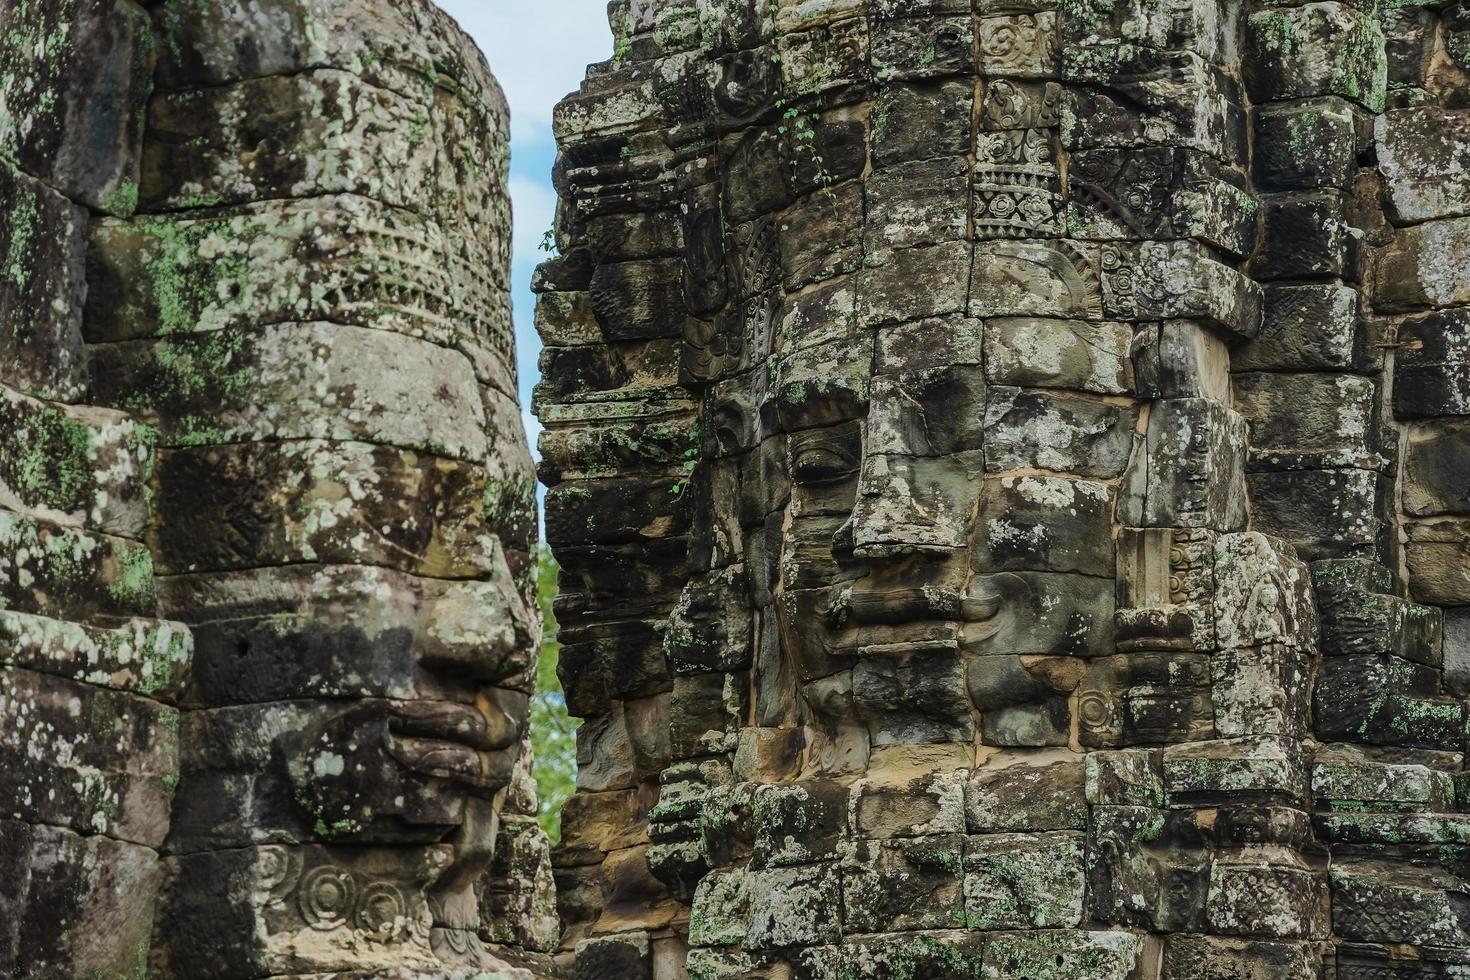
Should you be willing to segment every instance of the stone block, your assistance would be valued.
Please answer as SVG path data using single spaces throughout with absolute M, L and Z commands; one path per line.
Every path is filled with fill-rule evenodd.
M 0 601 L 8 610 L 74 622 L 104 622 L 109 619 L 153 616 L 155 605 L 154 562 L 148 549 L 134 541 L 70 528 L 0 510 Z
M 1249 447 L 1248 466 L 1254 470 L 1279 469 L 1326 469 L 1348 467 L 1387 470 L 1391 448 L 1383 445 L 1378 387 L 1372 379 L 1350 374 L 1238 373 L 1234 375 L 1235 406 L 1247 420 Z
M 1163 761 L 1165 784 L 1172 804 L 1210 799 L 1227 800 L 1238 793 L 1257 798 L 1265 795 L 1295 800 L 1304 798 L 1309 785 L 1302 751 L 1295 740 L 1269 736 L 1221 740 L 1165 747 Z
M 875 365 L 878 373 L 887 374 L 908 371 L 919 371 L 960 366 L 980 366 L 986 359 L 984 348 L 984 322 L 966 316 L 941 319 L 929 319 L 894 325 L 879 331 Z
M 751 872 L 746 887 L 749 900 L 749 924 L 741 944 L 747 950 L 774 949 L 795 946 L 811 946 L 834 942 L 841 934 L 840 876 L 832 865 L 819 865 Z
M 1036 932 L 996 934 L 986 948 L 982 977 L 986 980 L 1018 980 L 1049 975 L 1058 980 L 1128 980 L 1140 975 L 1134 971 L 1144 969 L 1144 940 L 1136 934 L 1125 932 L 1044 931 Z
M 1152 404 L 1145 451 L 1136 454 L 1120 492 L 1120 518 L 1126 524 L 1143 527 L 1152 526 L 1194 527 L 1226 531 L 1237 529 L 1245 524 L 1245 488 L 1244 459 L 1246 444 L 1245 419 L 1222 404 L 1204 399 L 1167 399 Z
M 1265 289 L 1265 308 L 1261 331 L 1256 338 L 1232 352 L 1231 368 L 1240 371 L 1263 370 L 1349 370 L 1359 368 L 1366 360 L 1366 332 L 1358 322 L 1359 298 L 1358 291 L 1336 283 L 1315 284 L 1272 284 Z
M 1253 277 L 1261 281 L 1323 277 L 1337 277 L 1355 281 L 1359 275 L 1361 234 L 1347 223 L 1342 195 L 1334 189 L 1263 198 L 1262 219 L 1262 244 L 1250 266 Z
M 874 106 L 872 139 L 874 164 L 880 167 L 902 161 L 961 155 L 970 149 L 970 122 L 973 109 L 974 86 L 965 81 L 950 80 L 930 83 L 897 84 L 884 87 L 877 95 Z
M 1320 618 L 1323 653 L 1328 656 L 1364 654 L 1386 654 L 1431 667 L 1440 666 L 1440 649 L 1444 633 L 1441 610 L 1412 603 L 1392 593 L 1393 583 L 1387 568 L 1362 560 L 1316 562 L 1312 567 L 1313 588 Z
M 505 393 L 512 393 L 510 313 L 497 290 L 504 288 L 497 258 L 468 238 L 445 232 L 437 222 L 352 195 L 248 205 L 225 214 L 160 215 L 129 223 L 103 221 L 92 224 L 85 327 L 87 341 L 97 343 L 224 330 L 248 330 L 275 323 L 325 321 L 404 333 L 460 350 L 472 359 L 478 380 Z M 677 290 L 683 264 L 675 262 L 674 281 Z
M 1322 876 L 1277 854 L 1264 853 L 1253 856 L 1248 854 L 1238 862 L 1217 860 L 1212 867 L 1206 913 L 1211 930 L 1219 934 L 1261 936 L 1268 938 L 1316 938 L 1326 933 L 1328 925 L 1327 883 Z
M 984 374 L 978 367 L 963 365 L 952 367 L 878 375 L 872 381 L 869 412 L 864 427 L 863 449 L 868 456 L 885 455 L 927 458 L 953 456 L 981 448 L 984 434 L 980 423 L 985 413 L 986 393 Z M 891 472 L 904 468 L 897 458 L 890 467 Z M 929 467 L 933 473 L 942 472 L 937 467 Z
M 0 362 L 5 366 L 0 381 L 35 396 L 69 402 L 79 400 L 85 387 L 80 313 L 88 287 L 84 264 L 87 211 L 7 164 L 0 164 L 0 194 L 9 204 L 0 220 L 0 250 L 8 259 L 0 278 Z
M 205 575 L 169 576 L 161 582 L 160 609 L 189 623 L 197 647 L 188 699 L 195 705 L 243 704 L 306 697 L 342 698 L 365 697 L 454 699 L 465 683 L 497 684 L 529 694 L 532 688 L 530 653 L 533 627 L 512 581 L 506 573 L 478 581 L 423 578 L 372 566 L 302 564 Z M 668 689 L 661 648 L 655 648 L 660 658 L 654 680 L 621 674 L 616 693 L 632 697 Z M 571 655 L 564 662 L 574 691 L 580 679 L 579 662 Z M 634 649 L 611 661 L 619 669 L 638 665 Z
M 1142 0 L 1113 4 L 1097 0 L 1087 0 L 1066 11 L 1070 15 L 1060 20 L 1064 44 L 1085 48 L 1122 42 L 1162 51 L 1187 50 L 1215 63 L 1229 65 L 1237 56 L 1237 37 L 1242 5 L 1235 0 L 1222 0 L 1165 6 L 1156 6 Z
M 1207 738 L 1213 733 L 1214 706 L 1211 700 L 1209 658 L 1203 654 L 1171 653 L 1140 653 L 1096 658 L 1079 687 L 1077 717 L 1079 739 L 1088 748 L 1114 748 L 1120 746 L 1186 742 Z
M 970 217 L 969 194 L 969 164 L 963 156 L 896 163 L 875 171 L 865 182 L 866 217 L 863 247 L 869 265 L 881 264 L 892 249 L 948 243 L 966 238 Z
M 1254 472 L 1247 476 L 1255 526 L 1266 534 L 1285 540 L 1307 561 L 1343 557 L 1380 557 L 1388 527 L 1386 510 L 1391 499 L 1390 485 L 1383 475 L 1364 469 L 1328 469 L 1280 472 Z
M 986 479 L 981 490 L 977 535 L 971 560 L 976 569 L 990 572 L 1018 570 L 1077 573 L 1104 576 L 1112 575 L 1114 563 L 1111 535 L 1112 492 L 1105 484 L 1046 477 L 1004 477 Z
M 686 584 L 664 630 L 663 648 L 673 672 L 728 672 L 750 668 L 754 648 L 753 620 L 749 608 L 749 586 L 744 567 L 736 565 L 716 571 Z
M 449 847 L 374 848 L 355 854 L 339 848 L 275 846 L 184 855 L 168 861 L 159 928 L 168 939 L 156 953 L 166 974 L 202 975 L 244 967 L 262 973 L 374 970 L 390 962 L 404 970 L 432 970 L 441 965 L 429 950 L 429 918 L 424 889 L 442 874 L 450 860 Z M 237 910 L 223 922 L 217 913 L 224 904 Z M 352 940 L 363 933 L 377 937 L 373 944 Z M 230 895 L 250 896 L 232 901 Z
M 966 924 L 963 860 L 967 841 L 962 835 L 935 835 L 922 837 L 885 840 L 857 840 L 848 845 L 841 864 L 844 933 L 880 933 L 953 928 Z
M 178 712 L 145 697 L 91 687 L 73 680 L 8 667 L 0 669 L 0 705 L 10 722 L 0 740 L 0 789 L 32 819 L 83 834 L 102 834 L 153 849 L 161 848 L 169 828 L 169 811 L 179 767 Z
M 1085 770 L 1085 801 L 1091 805 L 1162 807 L 1166 801 L 1160 752 L 1150 749 L 1129 749 L 1119 751 L 1091 752 L 1086 755 Z
M 553 117 L 553 131 L 558 141 L 573 144 L 595 140 L 600 137 L 640 131 L 648 128 L 660 119 L 662 109 L 656 96 L 654 79 L 645 73 L 613 73 L 556 104 Z
M 1470 415 L 1470 315 L 1463 310 L 1446 310 L 1404 319 L 1398 326 L 1396 341 L 1403 346 L 1396 351 L 1394 366 L 1394 414 L 1399 419 L 1412 419 Z
M 1131 357 L 1136 374 L 1138 395 L 1149 400 L 1186 398 L 1204 398 L 1223 403 L 1229 403 L 1230 351 L 1222 337 L 1213 329 L 1188 321 L 1170 321 L 1162 324 L 1143 324 L 1135 328 Z
M 887 980 L 908 971 L 931 980 L 965 980 L 982 975 L 984 936 L 957 930 L 927 932 L 849 939 L 840 946 L 825 947 L 804 951 L 793 975 L 798 980 Z
M 1210 257 L 1202 246 L 1193 241 L 1173 242 L 1146 242 L 1140 245 L 1105 245 L 1102 252 L 1102 285 L 1106 315 L 1127 319 L 1160 320 L 1184 319 L 1200 321 L 1225 333 L 1231 339 L 1250 340 L 1259 332 L 1263 313 L 1263 294 L 1260 286 L 1233 268 Z
M 1095 919 L 1157 931 L 1174 932 L 1202 928 L 1209 880 L 1209 851 L 1203 835 L 1188 810 L 1167 810 L 1146 806 L 1107 806 L 1094 807 L 1089 837 L 1088 874 L 1088 913 Z
M 1306 660 L 1298 650 L 1282 645 L 1267 645 L 1253 648 L 1226 648 L 1211 655 L 1215 729 L 1219 736 L 1229 738 L 1256 735 L 1277 735 L 1305 739 L 1311 732 L 1311 691 Z
M 1113 651 L 1114 591 L 1112 579 L 1063 573 L 1029 572 L 1007 572 L 978 575 L 970 587 L 971 597 L 978 603 L 996 608 L 994 615 L 962 626 L 960 644 L 968 653 L 1021 655 L 1096 657 Z
M 754 836 L 754 868 L 790 866 L 826 860 L 836 856 L 840 838 L 846 824 L 848 793 L 847 787 L 835 782 L 805 781 L 787 786 L 758 786 L 754 792 L 752 808 L 752 829 Z
M 86 977 L 146 976 L 158 888 L 163 875 L 156 853 L 149 848 L 98 835 L 81 835 L 58 827 L 7 820 L 0 821 L 0 868 L 7 885 L 0 892 L 0 964 L 25 976 Z
M 996 386 L 991 389 L 986 411 L 984 455 L 987 473 L 1032 468 L 1106 479 L 1118 476 L 1127 464 L 1132 446 L 1135 410 L 1111 403 L 1036 390 Z
M 781 223 L 781 241 L 780 256 L 783 286 L 789 292 L 796 292 L 804 286 L 856 271 L 861 267 L 863 247 L 862 215 L 863 186 L 857 182 L 848 182 L 831 189 L 829 194 L 814 194 L 803 197 Z
M 1452 804 L 1454 794 L 1453 781 L 1448 773 L 1419 764 L 1376 762 L 1344 749 L 1319 753 L 1312 771 L 1312 791 L 1317 800 L 1331 805 L 1335 802 L 1359 803 L 1370 809 L 1390 810 L 1403 806 L 1434 812 L 1448 809 Z
M 859 288 L 859 321 L 862 326 L 870 327 L 962 312 L 964 308 L 971 249 L 967 242 L 957 241 L 930 246 L 896 250 L 885 254 L 886 263 L 864 271 Z
M 0 385 L 0 506 L 70 527 L 93 529 L 128 538 L 141 538 L 147 518 L 145 482 L 152 463 L 153 431 L 121 413 L 95 408 L 71 408 L 42 402 Z
M 994 385 L 1088 391 L 1105 395 L 1127 394 L 1133 390 L 1133 366 L 1128 357 L 1134 331 L 1126 324 L 1022 317 L 992 319 L 985 322 L 985 349 L 986 377 Z
M 1112 240 L 1171 239 L 1194 239 L 1237 256 L 1246 257 L 1255 246 L 1258 205 L 1239 177 L 1203 152 L 1172 147 L 1140 147 L 1081 150 L 1070 155 L 1068 173 L 1069 198 L 1065 211 L 1065 225 L 1069 236 Z
M 1430 946 L 1462 947 L 1470 943 L 1460 912 L 1467 899 L 1465 884 L 1459 878 L 1432 869 L 1399 867 L 1385 862 L 1341 861 L 1331 871 L 1333 932 L 1349 940 L 1383 943 L 1405 943 Z
M 1376 251 L 1374 275 L 1374 304 L 1381 311 L 1412 311 L 1434 306 L 1456 306 L 1470 304 L 1470 218 L 1454 218 L 1428 222 L 1399 230 L 1391 242 Z
M 1349 188 L 1356 173 L 1360 130 L 1359 117 L 1351 105 L 1340 97 L 1323 98 L 1262 105 L 1253 109 L 1255 152 L 1252 163 L 1255 185 L 1265 191 L 1286 191 L 1322 188 Z
M 1323 953 L 1311 943 L 1245 940 L 1199 935 L 1174 935 L 1166 940 L 1162 977 L 1166 980 L 1319 980 Z
M 1402 224 L 1470 214 L 1470 135 L 1465 131 L 1470 112 L 1431 107 L 1394 110 L 1377 117 L 1375 137 L 1379 166 L 1386 180 L 1391 217 Z
M 329 68 L 297 74 L 252 78 L 228 86 L 171 93 L 150 104 L 149 135 L 141 160 L 140 202 L 149 209 L 164 210 L 199 204 L 236 204 L 251 200 L 349 193 L 369 196 L 395 207 L 414 208 L 433 198 L 438 139 L 433 139 L 425 106 L 392 91 L 367 85 L 355 75 Z
M 158 424 L 164 446 L 231 442 L 320 438 L 338 441 L 365 441 L 475 462 L 486 458 L 485 411 L 471 361 L 458 353 L 424 341 L 384 331 L 322 323 L 276 325 L 248 334 L 231 330 L 180 338 L 92 346 L 89 352 L 97 401 L 127 408 Z
M 1161 51 L 1126 43 L 1064 50 L 1061 77 L 1076 84 L 1068 87 L 1062 98 L 1061 140 L 1068 149 L 1175 146 L 1199 151 L 1223 161 L 1242 158 L 1244 152 L 1246 121 L 1239 81 L 1191 51 Z
M 7 65 L 0 97 L 8 109 L 0 126 L 0 143 L 5 157 L 18 161 L 21 168 L 77 202 L 121 216 L 131 215 L 138 201 L 138 153 L 144 127 L 145 111 L 153 89 L 154 35 L 148 11 L 128 0 L 109 0 L 80 6 L 58 0 L 11 8 L 0 14 L 0 60 Z
M 866 838 L 909 837 L 965 833 L 965 772 L 954 767 L 960 763 L 942 752 L 925 752 L 907 747 L 901 750 L 913 763 L 901 769 L 873 771 L 853 788 L 851 830 L 855 835 Z M 944 767 L 930 769 L 930 765 Z
M 1419 602 L 1440 605 L 1458 605 L 1470 603 L 1470 522 L 1462 518 L 1451 518 L 1432 523 L 1412 522 L 1407 525 L 1408 540 L 1404 550 L 1409 574 L 1410 595 Z
M 1464 422 L 1445 422 L 1409 426 L 1403 473 L 1403 510 L 1415 518 L 1470 512 L 1470 455 L 1470 428 Z
M 968 306 L 969 314 L 978 317 L 1035 317 L 1098 320 L 1103 319 L 1103 304 L 1098 279 L 1096 252 L 1093 248 L 1062 241 L 982 241 L 975 248 Z
M 91 626 L 6 610 L 0 613 L 0 662 L 44 674 L 171 702 L 178 699 L 188 678 L 194 646 L 189 629 L 181 624 L 151 619 L 132 619 L 120 625 Z
M 776 328 L 776 350 L 782 353 L 818 348 L 834 342 L 852 343 L 857 333 L 857 289 L 853 278 L 844 278 L 832 283 L 821 284 L 785 301 L 778 314 Z
M 1470 691 L 1470 609 L 1452 609 L 1444 612 L 1443 661 L 1443 675 L 1446 691 L 1462 696 Z
M 1057 81 L 1032 81 L 1016 79 L 996 79 L 981 93 L 980 132 L 976 138 L 976 154 L 982 160 L 993 160 L 1001 153 L 1014 159 L 1014 149 L 1018 143 L 1050 159 L 1052 131 L 1058 126 L 1063 94 L 1062 86 Z
M 1082 919 L 1085 884 L 1083 865 L 1084 842 L 1081 834 L 1056 832 L 1024 835 L 991 835 L 969 838 L 964 847 L 964 871 L 965 925 L 976 930 L 1077 928 Z
M 1465 712 L 1460 702 L 1438 697 L 1437 670 L 1386 655 L 1355 655 L 1333 658 L 1324 663 L 1315 694 L 1315 724 L 1320 738 L 1350 738 L 1367 744 L 1414 746 L 1432 749 L 1458 745 L 1465 735 Z
M 478 466 L 360 442 L 343 443 L 311 440 L 285 443 L 251 443 L 162 451 L 158 467 L 161 492 L 170 499 L 192 502 L 187 511 L 172 513 L 168 521 L 156 521 L 151 536 L 162 567 L 174 571 L 222 571 L 305 561 L 353 564 L 371 562 L 414 574 L 449 577 L 493 574 L 503 554 L 490 540 L 486 519 L 486 472 Z
M 600 864 L 606 852 L 647 842 L 646 826 L 637 790 L 620 790 L 604 793 L 577 793 L 567 798 L 560 815 L 560 839 L 551 857 L 558 868 Z
M 965 697 L 964 663 L 954 648 L 925 649 L 923 644 L 914 644 L 915 649 L 904 651 L 902 643 L 890 652 L 888 648 L 864 648 L 853 673 L 853 702 L 857 716 L 867 723 L 873 746 L 942 742 L 969 742 L 973 737 L 972 709 Z
M 1288 8 L 1258 11 L 1246 18 L 1246 39 L 1243 63 L 1247 89 L 1254 103 L 1338 94 L 1375 113 L 1383 110 L 1387 75 L 1385 41 L 1377 17 L 1352 5 L 1329 0 Z
M 969 16 L 916 16 L 881 20 L 875 24 L 871 39 L 872 71 L 879 82 L 920 80 L 967 74 L 975 69 L 975 28 Z
M 962 548 L 967 538 L 982 465 L 978 450 L 949 456 L 915 457 L 905 455 L 869 456 L 864 460 L 853 517 L 855 545 L 878 553 L 893 548 L 921 548 L 927 551 Z
M 1000 757 L 988 766 L 974 771 L 967 783 L 965 797 L 967 827 L 971 832 L 984 834 L 1084 829 L 1087 821 L 1086 798 L 1083 789 L 1083 764 L 1064 757 L 1027 753 Z
M 1117 539 L 1118 626 L 1119 650 L 1211 650 L 1216 646 L 1214 533 L 1201 529 L 1124 527 Z

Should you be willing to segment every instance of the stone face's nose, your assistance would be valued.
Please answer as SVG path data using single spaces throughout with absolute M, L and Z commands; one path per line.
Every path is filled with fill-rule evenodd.
M 869 412 L 863 428 L 863 459 L 853 522 L 854 554 L 869 561 L 898 558 L 914 552 L 945 552 L 964 548 L 968 541 L 977 486 L 985 468 L 980 456 L 985 412 L 985 382 L 979 366 L 928 367 L 904 371 L 896 356 L 887 361 L 901 369 L 873 378 Z

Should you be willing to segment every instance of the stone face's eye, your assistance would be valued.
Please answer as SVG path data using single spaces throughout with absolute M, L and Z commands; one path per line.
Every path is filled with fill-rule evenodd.
M 806 484 L 841 480 L 856 474 L 861 458 L 861 435 L 856 423 L 850 423 L 828 429 L 812 430 L 793 434 L 791 453 L 793 478 L 796 482 Z
M 852 475 L 856 469 L 856 460 L 836 447 L 826 446 L 815 446 L 804 450 L 794 458 L 795 477 L 802 482 L 816 482 L 839 479 Z

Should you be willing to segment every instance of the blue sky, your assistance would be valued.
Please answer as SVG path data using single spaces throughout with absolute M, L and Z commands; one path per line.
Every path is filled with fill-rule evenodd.
M 545 256 L 539 249 L 545 232 L 551 227 L 556 203 L 550 176 L 556 153 L 550 122 L 555 103 L 578 87 L 589 63 L 607 60 L 613 53 L 613 42 L 607 22 L 607 0 L 436 0 L 476 41 L 508 96 L 512 114 L 511 189 L 514 209 L 513 298 L 523 414 L 534 451 L 537 426 L 529 411 L 532 388 L 538 379 L 537 358 L 541 347 L 533 326 L 534 301 L 529 286 L 534 268 Z

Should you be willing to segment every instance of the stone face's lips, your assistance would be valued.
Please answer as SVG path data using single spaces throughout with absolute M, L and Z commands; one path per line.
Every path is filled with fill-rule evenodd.
M 427 739 L 397 736 L 390 733 L 387 737 L 385 746 L 390 755 L 406 768 L 420 775 L 476 785 L 484 782 L 485 767 L 482 762 L 481 754 L 465 744 L 440 739 Z
M 388 754 L 408 770 L 424 777 L 447 780 L 483 793 L 493 793 L 506 783 L 494 758 L 516 743 L 514 726 L 492 726 L 478 709 L 471 706 L 439 701 L 395 702 L 383 743 Z
M 448 702 L 426 701 L 395 702 L 389 725 L 390 733 L 411 737 L 435 739 L 458 743 L 476 749 L 496 749 L 505 747 L 492 736 L 490 726 L 483 715 L 474 707 Z
M 922 588 L 876 589 L 854 588 L 851 599 L 852 616 L 860 624 L 895 625 L 919 622 L 927 620 L 978 622 L 991 619 L 999 612 L 1001 599 L 998 595 L 968 596 L 954 589 Z

